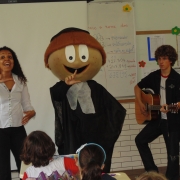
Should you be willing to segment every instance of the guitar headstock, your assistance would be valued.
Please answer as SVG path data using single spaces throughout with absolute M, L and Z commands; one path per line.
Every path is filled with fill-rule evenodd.
M 180 102 L 176 103 L 173 103 L 169 105 L 168 106 L 168 111 L 170 111 L 172 113 L 178 113 L 178 111 L 180 108 Z

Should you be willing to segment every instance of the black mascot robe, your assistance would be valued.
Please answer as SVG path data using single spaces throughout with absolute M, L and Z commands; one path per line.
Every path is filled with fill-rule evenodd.
M 105 149 L 107 157 L 105 163 L 104 172 L 110 172 L 111 161 L 114 145 L 119 136 L 121 132 L 126 113 L 125 109 L 104 87 L 93 80 L 89 80 L 85 83 L 87 83 L 90 89 L 90 95 L 95 109 L 95 113 L 86 114 L 82 112 L 82 106 L 77 101 L 77 107 L 73 111 L 70 105 L 67 96 L 67 92 L 71 86 L 66 84 L 64 81 L 60 81 L 50 88 L 51 97 L 55 112 L 55 142 L 58 148 L 58 153 L 62 155 L 65 154 L 71 154 L 75 153 L 78 148 L 83 144 L 88 143 L 96 143 L 101 145 Z

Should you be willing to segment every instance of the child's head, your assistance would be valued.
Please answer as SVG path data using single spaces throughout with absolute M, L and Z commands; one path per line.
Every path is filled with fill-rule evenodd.
M 156 171 L 149 171 L 151 172 L 146 172 L 140 175 L 136 180 L 167 180 L 167 179 L 163 174 L 155 172 Z
M 23 149 L 20 157 L 22 161 L 24 161 L 25 164 L 29 164 L 32 163 L 32 165 L 36 167 L 45 166 L 49 164 L 49 162 L 52 158 L 55 152 L 55 145 L 51 138 L 44 132 L 42 131 L 33 131 L 27 136 L 24 142 Z
M 78 166 L 79 166 L 82 178 L 82 180 L 92 180 L 90 179 L 96 180 L 100 180 L 101 178 L 101 173 L 104 166 L 104 163 L 106 158 L 106 154 L 104 150 L 100 145 L 93 143 L 90 143 L 83 145 L 75 152 L 78 153 Z
M 176 51 L 172 46 L 168 45 L 163 45 L 159 47 L 158 47 L 155 52 L 155 58 L 157 62 L 158 60 L 158 58 L 167 56 L 170 62 L 171 62 L 171 66 L 173 66 L 178 58 L 178 55 Z

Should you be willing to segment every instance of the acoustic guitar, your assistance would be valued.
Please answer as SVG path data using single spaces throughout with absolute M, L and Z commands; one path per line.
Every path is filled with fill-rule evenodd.
M 145 124 L 150 121 L 158 119 L 159 113 L 160 113 L 159 109 L 160 110 L 162 106 L 160 104 L 160 95 L 154 94 L 151 92 L 147 90 L 142 90 L 141 95 L 142 101 L 144 104 L 146 108 L 146 114 L 142 114 L 138 103 L 136 98 L 135 101 L 135 110 L 136 120 L 138 124 Z M 180 108 L 180 103 L 175 103 L 177 104 L 171 104 L 166 106 L 166 109 L 172 113 L 178 113 L 178 111 Z

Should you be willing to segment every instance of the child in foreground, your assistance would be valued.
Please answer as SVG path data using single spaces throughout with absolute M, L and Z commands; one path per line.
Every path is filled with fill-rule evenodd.
M 106 159 L 106 155 L 105 151 L 100 145 L 93 143 L 89 143 L 82 145 L 76 152 L 78 155 L 77 164 L 79 168 L 80 172 L 80 178 L 83 180 L 105 180 L 103 179 L 109 180 L 114 179 L 112 180 L 116 179 L 107 174 L 103 174 L 102 176 L 102 171 L 104 167 L 104 163 Z
M 42 131 L 32 131 L 27 137 L 24 142 L 23 149 L 20 157 L 23 162 L 27 165 L 31 163 L 32 163 L 32 166 L 28 167 L 25 172 L 23 176 L 23 180 L 27 179 L 29 177 L 33 178 L 37 178 L 41 172 L 43 172 L 48 176 L 50 176 L 54 171 L 58 171 L 58 172 L 61 176 L 66 170 L 71 172 L 73 176 L 74 175 L 78 174 L 79 170 L 76 164 L 74 159 L 69 157 L 60 157 L 56 159 L 52 159 L 55 152 L 55 145 L 51 138 L 44 132 Z
M 146 172 L 142 174 L 137 178 L 135 179 L 138 180 L 167 180 L 167 179 L 163 174 L 155 172 L 156 171 L 148 171 L 150 172 Z

